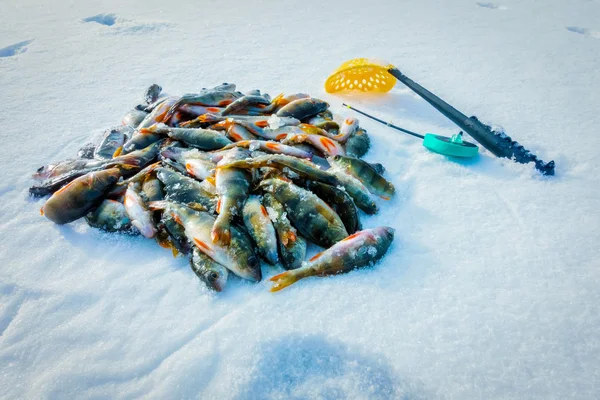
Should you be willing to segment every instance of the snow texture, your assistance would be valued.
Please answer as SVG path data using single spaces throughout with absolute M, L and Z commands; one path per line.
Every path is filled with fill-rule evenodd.
M 3 398 L 204 398 L 232 399 L 321 398 L 594 399 L 600 392 L 600 179 L 597 169 L 600 117 L 600 43 L 594 36 L 600 29 L 600 1 L 504 0 L 495 8 L 465 0 L 349 1 L 293 1 L 179 2 L 175 5 L 161 1 L 48 2 L 21 0 L 0 13 L 0 102 L 3 118 L 0 193 L 0 384 Z M 540 157 L 557 163 L 556 177 L 541 177 L 532 167 L 493 157 L 484 149 L 476 160 L 451 160 L 425 150 L 419 140 L 358 117 L 373 139 L 367 161 L 383 163 L 398 193 L 373 216 L 361 215 L 364 227 L 388 225 L 397 230 L 390 252 L 373 268 L 328 278 L 307 278 L 273 295 L 266 280 L 256 285 L 233 278 L 221 295 L 212 294 L 198 281 L 184 258 L 176 258 L 149 239 L 101 233 L 81 221 L 58 227 L 38 214 L 43 201 L 28 198 L 31 174 L 42 164 L 74 156 L 91 135 L 119 123 L 153 82 L 171 93 L 192 92 L 224 82 L 235 82 L 243 92 L 257 87 L 270 94 L 306 92 L 329 101 L 335 113 L 356 116 L 340 106 L 343 101 L 411 130 L 452 136 L 458 129 L 400 83 L 386 95 L 326 95 L 323 80 L 344 61 L 354 57 L 386 58 L 404 73 L 466 113 L 503 126 L 506 132 Z M 80 22 L 87 17 L 116 14 L 114 25 Z M 266 279 L 281 270 L 264 267 Z M 36 38 L 33 46 L 21 46 L 26 38 Z

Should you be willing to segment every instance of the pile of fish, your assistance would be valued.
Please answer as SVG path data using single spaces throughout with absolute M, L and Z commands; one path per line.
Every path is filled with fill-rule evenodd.
M 383 177 L 384 167 L 361 160 L 370 147 L 369 137 L 354 118 L 339 119 L 330 113 L 328 103 L 305 94 L 271 96 L 256 89 L 243 95 L 233 84 L 225 84 L 182 96 L 166 96 L 159 85 L 153 85 L 144 93 L 144 102 L 126 114 L 120 126 L 107 130 L 99 142 L 86 144 L 78 153 L 78 158 L 61 161 L 39 168 L 33 178 L 42 182 L 30 188 L 31 195 L 37 197 L 50 196 L 41 209 L 42 214 L 57 224 L 65 224 L 83 217 L 90 226 L 109 232 L 124 232 L 153 238 L 162 246 L 189 256 L 191 268 L 208 287 L 217 291 L 223 290 L 230 272 L 244 279 L 258 281 L 262 280 L 260 259 L 271 265 L 279 264 L 287 271 L 269 278 L 274 282 L 271 291 L 277 291 L 305 277 L 334 275 L 373 264 L 385 254 L 393 240 L 394 230 L 388 227 L 362 230 L 358 208 L 369 215 L 379 211 L 374 195 L 387 200 L 395 193 L 394 186 Z M 305 262 L 307 242 L 311 242 L 326 249 Z

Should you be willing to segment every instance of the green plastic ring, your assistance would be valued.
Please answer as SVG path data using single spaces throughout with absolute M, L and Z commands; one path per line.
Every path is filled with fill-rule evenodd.
M 475 157 L 478 153 L 478 147 L 471 143 L 464 141 L 454 141 L 450 138 L 443 136 L 428 133 L 424 135 L 423 146 L 434 152 L 448 156 L 468 158 Z

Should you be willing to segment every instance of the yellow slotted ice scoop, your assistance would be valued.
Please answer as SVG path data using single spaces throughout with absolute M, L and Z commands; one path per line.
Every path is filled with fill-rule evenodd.
M 327 80 L 325 84 L 325 88 L 328 93 L 333 93 L 348 90 L 352 90 L 368 92 L 387 92 L 393 88 L 396 83 L 396 79 L 387 71 L 395 67 L 392 65 L 380 60 L 365 58 L 358 58 L 344 62 Z

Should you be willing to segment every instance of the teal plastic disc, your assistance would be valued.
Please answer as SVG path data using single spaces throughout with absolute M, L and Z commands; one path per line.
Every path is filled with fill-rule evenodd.
M 455 135 L 451 138 L 430 133 L 424 135 L 423 146 L 434 152 L 448 156 L 468 158 L 475 157 L 478 153 L 478 147 L 471 143 L 462 140 L 462 133 Z

